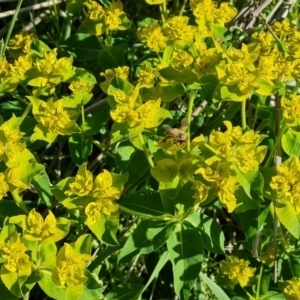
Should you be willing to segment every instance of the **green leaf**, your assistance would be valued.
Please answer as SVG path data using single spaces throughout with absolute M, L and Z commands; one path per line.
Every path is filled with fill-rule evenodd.
M 122 174 L 127 172 L 129 175 L 128 181 L 127 181 L 126 185 L 129 186 L 138 181 L 142 177 L 149 174 L 149 167 L 147 159 L 144 152 L 136 149 L 130 142 L 124 142 L 118 147 L 115 158 L 116 163 L 117 167 L 117 173 Z M 140 163 L 139 164 L 139 168 L 136 167 L 136 162 Z
M 199 94 L 202 96 L 202 99 L 212 100 L 213 98 L 214 92 L 217 86 L 219 81 L 218 80 L 216 77 L 216 76 L 211 75 L 209 76 L 205 76 L 201 78 L 199 82 L 200 86 Z
M 84 3 L 85 5 L 86 0 L 68 0 L 67 3 L 66 8 L 67 12 L 72 14 L 78 16 L 81 11 L 85 6 Z
M 277 198 L 277 194 L 276 193 L 270 186 L 270 184 L 272 177 L 277 175 L 277 173 L 275 169 L 273 168 L 260 167 L 259 170 L 262 175 L 264 179 L 263 196 L 268 199 L 274 200 Z
M 163 215 L 167 213 L 163 206 L 159 192 L 155 191 L 147 190 L 140 190 L 136 192 L 127 196 L 121 198 L 119 202 L 120 206 L 140 213 L 147 214 L 155 216 L 158 216 Z
M 109 300 L 126 300 L 130 299 L 133 300 L 137 300 L 140 298 L 140 294 L 143 290 L 144 286 L 142 285 L 133 285 L 127 284 L 129 285 L 120 285 L 114 288 L 106 295 L 106 299 Z
M 254 183 L 257 176 L 259 176 L 258 168 L 255 168 L 254 170 L 247 173 L 242 173 L 235 165 L 231 165 L 230 169 L 234 170 L 237 176 L 239 184 L 243 187 L 244 190 L 248 197 L 252 199 L 251 191 L 251 187 L 252 183 Z
M 3 282 L 0 281 L 0 294 L 2 299 L 9 300 L 16 300 L 20 299 L 20 298 L 12 294 L 6 287 Z
M 84 286 L 83 285 L 71 286 L 69 284 L 65 290 L 65 300 L 76 300 L 80 299 L 83 293 Z
M 112 136 L 111 137 L 111 142 L 110 140 L 111 145 L 115 144 L 115 143 L 128 140 L 133 138 L 140 134 L 143 130 L 144 129 L 142 125 L 139 125 L 135 127 L 129 127 L 127 123 L 114 123 L 111 129 Z
M 170 85 L 166 85 L 166 86 L 158 84 L 156 87 L 156 91 L 157 97 L 160 97 L 161 101 L 166 102 L 170 102 L 174 100 L 184 94 L 186 90 L 185 91 L 185 86 L 182 84 Z
M 56 258 L 57 248 L 55 243 L 41 243 L 39 248 L 38 251 L 38 260 L 37 262 L 39 266 L 46 267 L 50 269 L 54 268 L 56 265 Z
M 83 62 L 95 59 L 97 59 L 97 58 L 99 54 L 102 50 L 102 46 L 98 38 L 94 35 L 82 33 L 78 33 L 71 35 L 68 39 L 64 40 L 58 47 L 66 51 L 67 51 L 68 54 L 73 56 L 76 60 Z M 78 4 L 78 1 L 76 0 L 76 4 Z
M 198 229 L 201 235 L 202 240 L 204 248 L 211 252 L 219 254 L 224 254 L 225 252 L 224 247 L 225 237 L 223 232 L 219 223 L 218 223 L 213 219 L 204 214 L 197 212 L 195 212 L 186 219 L 187 222 L 191 223 L 194 227 Z
M 83 292 L 80 298 L 80 300 L 94 300 L 99 299 L 99 298 L 102 294 L 105 288 L 105 286 L 100 286 L 96 278 L 98 278 L 91 273 L 91 272 L 86 269 L 85 269 L 84 273 L 87 278 L 87 280 L 84 284 L 84 287 Z
M 292 156 L 294 155 L 298 157 L 300 156 L 300 132 L 296 132 L 290 128 L 289 129 L 285 134 L 284 133 L 281 140 L 283 149 L 288 155 Z
M 44 204 L 48 207 L 50 207 L 52 203 L 52 193 L 50 187 L 50 181 L 48 176 L 46 172 L 43 172 L 43 173 L 36 175 L 34 179 L 32 180 L 32 184 L 37 192 L 39 196 L 39 203 L 43 203 Z
M 196 75 L 192 70 L 188 69 L 184 69 L 180 70 L 176 69 L 173 67 L 169 66 L 158 71 L 161 75 L 163 77 L 168 80 L 173 80 L 178 84 L 183 83 L 187 83 L 196 79 Z
M 197 229 L 188 224 L 180 223 L 176 225 L 176 229 L 167 241 L 167 246 L 173 268 L 174 286 L 175 291 L 178 296 L 181 300 L 188 300 L 190 296 L 190 291 L 199 275 L 201 268 L 201 263 L 203 259 L 203 251 L 202 240 L 200 235 Z
M 253 240 L 263 225 L 268 215 L 270 208 L 270 206 L 265 207 L 267 208 L 262 209 L 258 209 L 246 211 L 244 212 L 234 213 L 235 218 L 242 229 L 246 237 L 246 239 L 244 242 L 245 247 L 250 251 L 254 250 L 253 249 Z
M 109 119 L 109 114 L 105 111 L 99 111 L 101 112 L 96 111 L 92 111 L 87 115 L 85 119 L 85 123 L 83 126 L 84 135 L 86 136 L 89 135 L 95 135 L 99 133 L 101 128 L 103 128 L 106 124 Z
M 116 238 L 116 233 L 118 229 L 119 225 L 119 215 L 118 211 L 113 213 L 111 214 L 113 215 L 109 216 L 103 215 L 97 222 L 92 225 L 88 225 L 89 229 L 95 234 L 98 239 L 109 245 L 112 245 L 117 246 L 118 242 Z
M 65 300 L 65 289 L 60 288 L 56 286 L 53 282 L 51 278 L 52 274 L 51 272 L 43 270 L 42 269 L 40 273 L 41 277 L 41 280 L 38 281 L 38 284 L 45 294 L 50 297 L 57 300 Z
M 69 149 L 72 160 L 76 165 L 80 165 L 87 161 L 89 156 L 92 152 L 93 146 L 93 141 L 92 137 L 83 135 L 75 134 L 69 138 Z
M 16 203 L 16 202 L 8 200 L 1 200 L 0 203 L 0 226 L 2 227 L 5 218 L 20 215 L 26 215 L 26 214 Z
M 219 83 L 215 90 L 213 98 L 213 102 L 219 102 L 222 100 L 230 101 L 234 101 L 241 102 L 245 100 L 249 97 L 251 93 L 243 93 L 239 90 L 237 85 L 224 85 L 220 83 Z
M 169 254 L 166 250 L 160 257 L 160 258 L 155 267 L 148 281 L 143 290 L 144 292 L 150 284 L 154 279 L 158 277 L 159 273 L 169 260 L 170 259 Z
M 159 190 L 161 197 L 162 202 L 165 209 L 165 210 L 171 214 L 174 214 L 175 210 L 174 208 L 175 206 L 174 200 L 178 192 L 180 180 L 179 176 L 176 176 L 172 182 L 166 182 L 168 183 L 160 182 L 159 185 Z
M 200 276 L 201 278 L 211 290 L 215 296 L 216 296 L 218 300 L 230 300 L 230 299 L 222 289 L 214 282 L 204 274 L 201 272 L 200 271 Z
M 116 68 L 120 66 L 124 66 L 125 64 L 125 48 L 124 48 L 120 46 L 114 46 L 107 50 L 102 50 L 99 52 L 98 59 L 99 64 L 104 70 Z
M 22 292 L 20 287 L 18 284 L 18 277 L 17 273 L 8 271 L 4 266 L 3 264 L 1 267 L 0 276 L 1 280 L 4 284 L 7 289 L 13 294 L 18 297 L 22 297 Z
M 148 219 L 142 221 L 138 225 L 136 229 L 128 239 L 121 251 L 118 259 L 119 263 L 127 263 L 131 261 L 138 253 L 145 254 L 151 253 L 161 247 L 168 239 L 172 235 L 174 228 L 174 224 L 163 221 L 157 220 Z
M 276 206 L 275 209 L 279 220 L 282 225 L 297 239 L 299 239 L 300 235 L 300 225 L 299 220 L 296 214 L 295 216 L 294 210 L 289 202 L 284 199 L 281 199 L 276 202 Z
M 79 252 L 80 253 L 85 253 L 89 254 L 91 252 L 91 248 L 92 238 L 90 234 L 86 234 L 82 235 L 78 238 L 77 239 L 75 243 L 72 243 L 72 246 L 74 250 Z
M 174 205 L 179 204 L 177 203 L 182 204 L 187 208 L 193 207 L 195 203 L 195 199 L 192 197 L 194 196 L 196 191 L 193 188 L 192 190 L 193 183 L 189 181 L 188 180 L 179 191 L 174 200 Z

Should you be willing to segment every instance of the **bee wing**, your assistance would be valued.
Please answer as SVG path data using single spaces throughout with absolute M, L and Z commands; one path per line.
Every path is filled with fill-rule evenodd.
M 172 130 L 172 129 L 169 125 L 165 124 L 162 125 L 165 130 L 168 131 Z
M 187 118 L 183 118 L 181 122 L 181 127 L 186 127 L 187 125 Z
M 186 131 L 187 127 L 187 118 L 183 118 L 181 122 L 181 129 L 184 133 Z

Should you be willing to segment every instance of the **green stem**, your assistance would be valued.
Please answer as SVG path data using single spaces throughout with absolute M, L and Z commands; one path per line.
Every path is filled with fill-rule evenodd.
M 169 215 L 161 216 L 155 216 L 148 214 L 143 213 L 132 210 L 121 205 L 119 205 L 120 210 L 131 215 L 132 215 L 148 219 L 154 219 L 159 220 L 170 221 L 174 219 L 174 216 Z
M 242 288 L 249 298 L 251 300 L 255 300 L 255 298 L 250 294 L 249 293 L 243 286 Z
M 160 4 L 159 7 L 160 12 L 163 26 L 164 26 L 166 19 L 165 13 L 164 10 L 164 5 L 162 4 Z
M 15 10 L 15 12 L 12 19 L 8 29 L 8 32 L 6 36 L 5 42 L 3 47 L 1 47 L 0 54 L 0 61 L 4 55 L 5 51 L 10 39 L 11 35 L 13 29 L 21 7 L 23 0 L 19 0 Z
M 274 159 L 274 154 L 276 150 L 277 150 L 280 143 L 281 143 L 282 132 L 280 129 L 279 135 L 277 137 L 274 147 L 271 151 L 264 165 L 266 167 L 268 167 L 270 163 L 270 161 L 273 157 Z
M 29 293 L 29 291 L 23 296 L 23 300 L 29 300 L 30 291 Z
M 247 125 L 246 118 L 246 104 L 247 100 L 243 100 L 245 101 L 242 101 L 241 110 L 242 124 L 242 128 L 243 130 L 246 129 Z
M 28 103 L 26 108 L 22 114 L 19 120 L 19 125 L 21 125 L 21 124 L 24 120 L 30 111 L 32 107 L 32 104 L 30 103 Z
M 187 143 L 187 150 L 190 151 L 190 127 L 192 115 L 194 105 L 195 95 L 196 94 L 195 90 L 191 90 L 189 94 L 189 100 L 187 116 L 187 132 L 188 136 Z
M 261 298 L 259 296 L 260 292 L 260 288 L 262 277 L 263 268 L 263 264 L 261 264 L 260 269 L 259 277 L 257 285 L 256 298 L 257 300 Z
M 180 10 L 179 15 L 180 17 L 182 15 L 185 9 L 186 3 L 187 5 L 187 0 L 184 0 L 183 4 Z
M 138 135 L 143 148 L 145 154 L 149 164 L 152 169 L 153 167 L 154 169 L 155 165 L 147 148 L 144 142 L 144 140 L 142 135 L 141 133 Z
M 95 140 L 94 139 L 92 143 L 96 146 L 103 152 L 112 158 L 115 159 L 115 155 L 114 155 L 108 151 L 107 151 L 108 149 L 100 142 Z
M 28 208 L 27 208 L 19 194 L 15 192 L 11 192 L 11 194 L 14 200 L 21 209 L 28 214 L 29 212 Z

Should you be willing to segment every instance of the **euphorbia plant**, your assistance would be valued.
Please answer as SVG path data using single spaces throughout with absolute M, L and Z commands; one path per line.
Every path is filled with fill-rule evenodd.
M 118 1 L 68 0 L 66 8 L 67 19 L 76 21 L 55 44 L 42 41 L 38 34 L 18 33 L 1 46 L 0 87 L 5 102 L 0 127 L 0 191 L 1 231 L 0 235 L 1 293 L 8 299 L 39 297 L 43 293 L 54 299 L 122 299 L 126 295 L 131 299 L 197 299 L 204 292 L 207 299 L 299 299 L 299 241 L 300 234 L 299 211 L 300 154 L 299 117 L 299 31 L 292 17 L 269 25 L 262 15 L 260 23 L 246 39 L 237 39 L 228 27 L 239 11 L 232 5 L 223 2 L 220 6 L 210 0 L 173 1 L 146 0 L 154 11 L 153 16 L 143 15 L 142 0 L 127 6 Z M 17 110 L 9 105 L 11 98 Z

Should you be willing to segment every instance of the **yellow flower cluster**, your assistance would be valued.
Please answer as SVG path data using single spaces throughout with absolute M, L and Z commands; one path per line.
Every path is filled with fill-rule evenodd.
M 56 262 L 56 266 L 52 273 L 52 280 L 56 285 L 61 287 L 74 286 L 78 286 L 83 285 L 87 278 L 84 272 L 86 266 L 88 262 L 92 261 L 92 257 L 88 254 L 81 254 L 77 251 L 69 244 L 65 243 L 63 247 L 60 250 L 57 255 Z
M 300 297 L 300 279 L 298 278 L 293 278 L 290 280 L 286 281 L 287 284 L 283 291 L 286 298 L 286 300 L 298 300 Z
M 249 283 L 250 279 L 254 277 L 256 269 L 257 268 L 253 268 L 249 267 L 250 262 L 231 255 L 230 257 L 230 261 L 223 261 L 220 263 L 220 267 L 221 273 L 228 276 L 228 277 L 234 285 L 238 284 L 243 287 L 248 285 L 247 284 Z
M 280 201 L 287 201 L 291 206 L 294 214 L 298 214 L 300 211 L 300 162 L 298 157 L 291 157 L 282 163 L 282 165 L 278 167 L 277 171 L 277 175 L 272 177 L 270 185 L 273 190 L 277 192 L 279 202 Z
M 236 166 L 241 172 L 246 173 L 253 171 L 263 160 L 267 150 L 267 146 L 257 146 L 265 137 L 264 135 L 260 135 L 251 130 L 243 133 L 242 128 L 239 126 L 233 127 L 229 121 L 224 121 L 228 131 L 223 132 L 212 131 L 209 137 L 208 143 L 203 143 L 204 147 L 211 150 L 215 155 L 205 160 L 203 165 L 195 171 L 195 174 L 201 175 L 205 182 L 213 188 L 215 194 L 223 204 L 227 207 L 229 212 L 232 212 L 236 207 L 236 198 L 234 193 L 239 187 L 238 179 L 232 166 Z
M 28 254 L 26 254 L 27 248 L 24 244 L 21 239 L 20 234 L 15 233 L 6 243 L 0 243 L 0 255 L 4 261 L 4 268 L 9 272 L 18 273 L 19 276 L 30 275 L 31 273 L 32 262 Z
M 105 8 L 95 1 L 90 0 L 86 2 L 87 10 L 88 8 L 89 17 L 82 22 L 82 28 L 87 25 L 96 24 L 96 28 L 95 30 L 98 35 L 100 35 L 108 31 L 123 30 L 127 29 L 127 24 L 128 20 L 126 14 L 123 10 L 123 3 L 119 0 L 113 0 L 111 4 L 108 8 Z
M 121 185 L 115 185 L 114 174 L 106 170 L 96 176 L 95 180 L 93 180 L 93 176 L 91 172 L 86 169 L 86 164 L 83 164 L 79 169 L 77 175 L 74 177 L 69 179 L 68 183 L 68 187 L 64 192 L 66 196 L 70 197 L 70 200 L 65 202 L 67 207 L 69 202 L 79 202 L 75 199 L 85 199 L 83 205 L 87 219 L 85 224 L 90 225 L 94 224 L 104 215 L 109 216 L 118 210 L 118 204 L 115 203 L 120 197 L 123 186 Z

